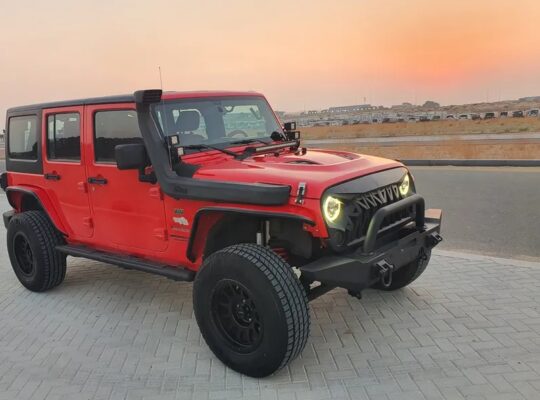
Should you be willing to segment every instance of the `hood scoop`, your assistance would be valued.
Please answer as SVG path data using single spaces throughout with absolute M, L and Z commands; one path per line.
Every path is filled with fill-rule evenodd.
M 322 164 L 309 160 L 291 160 L 293 161 L 288 161 L 287 164 L 295 164 L 312 165 L 320 165 Z

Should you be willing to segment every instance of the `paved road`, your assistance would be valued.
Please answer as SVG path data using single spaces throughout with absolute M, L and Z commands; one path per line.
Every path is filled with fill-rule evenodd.
M 192 311 L 191 284 L 175 282 L 139 272 L 129 271 L 91 261 L 70 259 L 65 283 L 48 293 L 31 293 L 21 286 L 11 270 L 6 254 L 3 250 L 0 254 L 0 399 L 57 400 L 64 399 L 181 400 L 208 399 L 337 400 L 446 400 L 532 400 L 540 397 L 540 263 L 513 262 L 437 251 L 425 273 L 407 289 L 389 293 L 367 290 L 360 301 L 337 289 L 311 303 L 311 336 L 303 353 L 287 367 L 271 377 L 259 380 L 242 376 L 225 367 L 210 351 L 202 339 Z M 0 243 L 5 243 L 5 232 L 0 230 Z
M 445 240 L 441 246 L 445 249 L 453 249 L 493 255 L 509 258 L 540 260 L 540 168 L 454 167 L 412 167 L 413 173 L 417 180 L 418 191 L 426 197 L 428 207 L 444 209 L 443 234 Z M 0 196 L 0 210 L 7 209 L 8 205 L 4 196 Z M 4 170 L 2 161 L 0 170 Z
M 533 258 L 540 259 L 540 176 L 540 168 L 486 167 L 482 168 L 464 167 L 412 167 L 411 169 L 416 179 L 418 191 L 425 196 L 428 207 L 443 209 L 443 235 L 445 239 L 441 247 L 448 249 L 456 249 L 513 258 Z

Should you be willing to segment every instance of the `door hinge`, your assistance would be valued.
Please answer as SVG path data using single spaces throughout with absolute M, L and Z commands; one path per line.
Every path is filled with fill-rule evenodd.
M 159 200 L 161 200 L 163 199 L 163 195 L 161 189 L 158 187 L 153 187 L 149 189 L 149 194 L 151 198 L 155 198 Z
M 78 190 L 84 193 L 86 193 L 88 192 L 88 188 L 86 182 L 78 182 L 77 185 Z
M 164 240 L 165 242 L 168 238 L 167 237 L 167 230 L 163 228 L 157 228 L 153 230 L 153 236 L 160 240 Z

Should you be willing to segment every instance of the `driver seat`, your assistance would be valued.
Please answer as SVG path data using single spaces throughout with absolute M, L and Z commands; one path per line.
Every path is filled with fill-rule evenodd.
M 192 110 L 188 110 L 186 111 L 180 111 L 180 112 L 175 124 L 176 132 L 180 134 L 180 144 L 183 145 L 199 144 L 205 141 L 205 137 L 199 134 L 192 133 L 200 128 L 200 115 L 198 111 Z

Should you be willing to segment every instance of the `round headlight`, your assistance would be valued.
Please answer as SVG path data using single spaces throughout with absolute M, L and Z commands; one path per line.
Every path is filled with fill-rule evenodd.
M 325 219 L 329 222 L 335 222 L 341 213 L 343 203 L 339 200 L 329 195 L 325 200 L 323 206 L 323 211 Z
M 408 173 L 403 179 L 399 187 L 400 194 L 403 196 L 405 196 L 409 194 L 410 188 L 410 179 Z

